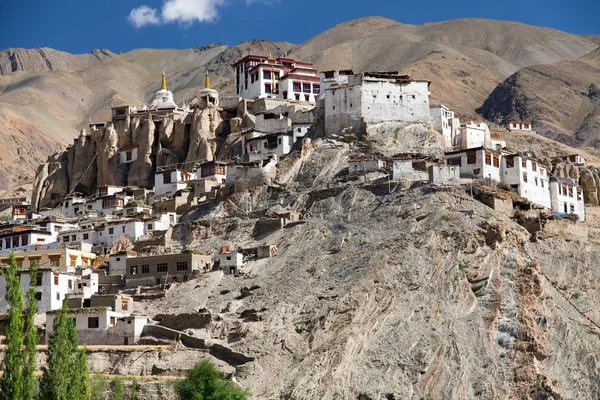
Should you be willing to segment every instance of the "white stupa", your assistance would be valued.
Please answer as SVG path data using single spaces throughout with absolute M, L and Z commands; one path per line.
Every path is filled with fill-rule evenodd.
M 162 80 L 161 89 L 155 93 L 155 97 L 150 106 L 150 109 L 167 109 L 178 108 L 174 101 L 172 92 L 167 90 L 166 76 L 163 70 L 162 76 Z

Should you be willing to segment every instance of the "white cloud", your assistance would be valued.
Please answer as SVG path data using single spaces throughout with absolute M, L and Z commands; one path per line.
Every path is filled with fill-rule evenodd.
M 216 20 L 218 17 L 218 12 L 217 7 L 224 4 L 224 0 L 167 0 L 162 7 L 162 18 L 164 22 L 177 22 L 189 25 L 195 22 L 210 22 Z
M 186 25 L 190 25 L 196 22 L 211 22 L 218 19 L 218 7 L 222 6 L 226 0 L 165 0 L 160 11 L 145 5 L 135 8 L 131 11 L 128 20 L 137 28 L 147 25 L 170 23 L 177 22 Z
M 137 28 L 147 25 L 158 24 L 161 22 L 157 14 L 157 10 L 149 7 L 143 4 L 142 6 L 132 9 L 128 17 L 129 21 Z
M 279 0 L 246 0 L 246 5 L 249 5 L 247 6 L 257 3 L 262 3 L 266 5 L 272 5 L 281 1 Z

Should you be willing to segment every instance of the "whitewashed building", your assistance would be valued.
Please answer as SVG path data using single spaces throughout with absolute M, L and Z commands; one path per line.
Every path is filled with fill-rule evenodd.
M 500 183 L 500 162 L 501 154 L 489 150 L 482 147 L 472 149 L 455 151 L 446 153 L 447 164 L 453 166 L 458 166 L 460 169 L 460 176 L 463 178 L 470 178 L 479 179 L 490 178 Z
M 80 212 L 84 212 L 86 208 L 86 198 L 79 196 L 71 196 L 66 198 L 62 201 L 61 208 L 61 214 L 68 218 L 73 218 L 77 217 Z
M 325 130 L 327 134 L 337 134 L 347 129 L 354 130 L 362 130 L 365 124 L 374 124 L 386 122 L 396 122 L 407 123 L 426 122 L 430 120 L 429 99 L 429 81 L 412 80 L 408 75 L 400 75 L 395 72 L 377 72 L 375 73 L 362 73 L 357 75 L 349 76 L 347 84 L 332 84 L 325 92 Z
M 585 158 L 579 154 L 572 154 L 568 155 L 563 155 L 558 157 L 564 161 L 569 161 L 574 164 L 580 166 L 581 166 L 585 165 Z
M 486 123 L 482 122 L 478 124 L 471 122 L 462 126 L 461 127 L 458 141 L 461 149 L 469 149 L 482 147 L 491 148 L 491 137 L 489 128 Z
M 232 64 L 234 75 L 234 92 L 238 97 L 252 99 L 270 97 L 314 103 L 320 92 L 320 80 L 316 70 L 311 63 L 300 61 L 285 57 L 272 58 L 267 56 L 249 55 Z
M 243 254 L 238 252 L 225 252 L 219 254 L 215 257 L 222 271 L 227 274 L 238 274 L 239 270 L 243 265 Z
M 460 119 L 454 115 L 456 114 L 446 106 L 442 104 L 433 106 L 430 109 L 430 114 L 432 118 L 434 129 L 442 134 L 444 138 L 445 147 L 449 149 L 456 147 L 460 144 L 456 141 L 460 134 Z
M 219 184 L 223 184 L 227 176 L 227 164 L 223 162 L 219 161 L 210 161 L 201 164 L 198 168 L 196 174 L 198 179 L 204 180 L 208 179 L 215 180 Z
M 491 148 L 498 151 L 504 149 L 506 146 L 506 130 L 503 128 L 490 128 Z
M 576 214 L 581 222 L 585 220 L 585 211 L 583 191 L 576 181 L 570 179 L 557 177 L 552 177 L 550 180 L 550 193 L 552 205 L 552 212 L 559 214 Z
M 50 268 L 39 268 L 36 279 L 36 297 L 38 309 L 38 313 L 44 313 L 48 311 L 60 309 L 64 298 L 68 295 L 78 295 L 87 298 L 98 291 L 98 275 L 88 270 L 85 288 L 82 285 L 82 276 L 69 273 L 54 271 Z M 27 270 L 20 273 L 20 287 L 26 294 L 29 289 L 30 279 Z M 0 312 L 5 313 L 8 309 L 8 305 L 5 296 L 0 296 Z M 0 274 L 0 293 L 6 293 L 6 280 L 4 276 Z M 88 287 L 87 282 L 90 283 Z
M 348 77 L 356 74 L 351 70 L 342 70 L 338 71 L 334 70 L 329 71 L 322 71 L 320 74 L 320 94 L 319 99 L 324 99 L 325 92 L 330 86 L 335 85 L 341 85 L 348 84 Z
M 187 188 L 187 182 L 191 179 L 195 179 L 195 174 L 179 169 L 161 169 L 155 173 L 155 190 L 154 195 L 155 199 L 167 195 L 171 195 L 180 190 Z
M 525 157 L 521 155 L 509 155 L 505 154 L 502 158 L 501 166 L 502 164 L 501 182 L 505 184 L 510 185 L 512 190 L 516 192 L 519 196 L 523 197 L 536 204 L 547 208 L 551 208 L 551 199 L 549 187 L 549 175 L 546 169 L 534 160 Z
M 267 160 L 273 156 L 277 159 L 281 156 L 290 153 L 293 145 L 293 135 L 287 132 L 279 133 L 265 133 L 257 131 L 251 131 L 243 134 L 244 157 L 245 155 L 250 162 L 262 160 Z
M 508 130 L 511 131 L 517 130 L 524 131 L 530 131 L 532 130 L 532 126 L 531 122 L 524 122 L 510 121 L 508 124 Z
M 138 145 L 131 145 L 133 146 L 128 146 L 120 148 L 118 152 L 119 152 L 119 164 L 126 164 L 131 163 L 137 160 L 138 156 Z

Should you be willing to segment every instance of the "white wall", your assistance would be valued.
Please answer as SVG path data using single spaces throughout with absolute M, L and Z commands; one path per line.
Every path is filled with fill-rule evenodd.
M 124 151 L 120 151 L 119 154 L 119 164 L 124 164 L 131 163 L 137 160 L 138 154 L 138 147 L 133 147 L 135 148 Z M 127 151 L 131 152 L 131 160 L 127 160 Z
M 551 203 L 552 211 L 562 214 L 568 214 L 572 213 L 577 215 L 580 221 L 585 221 L 585 211 L 583 191 L 574 180 L 568 183 L 569 180 L 558 181 L 553 179 L 550 183 Z M 581 189 L 580 193 L 577 189 Z
M 512 157 L 513 161 L 513 167 L 507 167 L 507 160 L 510 158 L 505 156 L 502 160 L 502 170 L 501 181 L 505 184 L 511 185 L 516 192 L 521 196 L 536 204 L 544 207 L 551 208 L 551 203 L 549 181 L 549 176 L 545 168 L 539 165 L 536 161 L 517 156 Z
M 473 123 L 465 125 L 461 130 L 461 145 L 463 149 L 468 149 L 482 147 L 490 147 L 491 145 L 490 133 L 489 128 L 486 123 L 482 123 L 478 124 L 473 124 Z
M 498 154 L 492 153 L 483 149 L 475 149 L 471 150 L 466 150 L 459 153 L 449 154 L 445 154 L 449 165 L 455 165 L 450 163 L 450 159 L 460 159 L 460 173 L 461 177 L 478 179 L 489 178 L 494 180 L 500 183 L 500 157 Z M 469 163 L 468 153 L 475 153 L 475 163 Z M 491 157 L 491 165 L 486 163 L 486 153 Z M 494 166 L 494 156 L 498 157 L 498 167 Z

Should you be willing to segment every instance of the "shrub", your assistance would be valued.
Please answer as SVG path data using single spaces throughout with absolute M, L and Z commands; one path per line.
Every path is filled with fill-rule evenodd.
M 441 220 L 446 222 L 450 222 L 451 220 L 452 219 L 448 216 L 446 215 L 442 215 L 444 216 L 441 216 Z
M 188 372 L 185 380 L 177 382 L 175 386 L 175 390 L 178 396 L 183 400 L 245 400 L 249 398 L 249 393 L 231 382 L 224 379 L 222 374 L 210 360 L 203 360 L 199 362 Z

